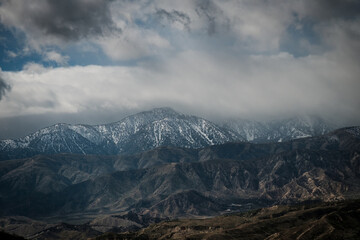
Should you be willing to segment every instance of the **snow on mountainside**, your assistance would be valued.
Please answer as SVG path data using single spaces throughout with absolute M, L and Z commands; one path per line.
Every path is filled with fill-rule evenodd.
M 252 142 L 261 139 L 267 139 L 270 133 L 270 131 L 269 127 L 265 124 L 260 122 L 248 120 L 240 119 L 238 120 L 230 120 L 224 123 L 223 127 L 231 130 L 235 132 L 239 135 L 241 136 L 248 141 Z
M 181 114 L 169 108 L 157 108 L 152 110 L 139 113 L 125 118 L 117 122 L 101 125 L 83 125 L 57 124 L 40 130 L 23 138 L 15 140 L 0 140 L 0 160 L 29 157 L 38 154 L 68 153 L 109 155 L 110 154 L 130 154 L 148 150 L 161 146 L 166 146 L 192 148 L 199 148 L 234 141 L 267 142 L 268 141 L 281 141 L 324 134 L 333 129 L 318 117 L 298 117 L 285 120 L 268 122 L 264 123 L 246 120 L 238 121 L 229 121 L 221 126 L 199 117 Z
M 267 122 L 261 122 L 246 120 L 231 120 L 226 122 L 222 124 L 223 127 L 233 131 L 248 141 L 253 142 L 282 141 L 285 141 L 293 139 L 308 137 L 313 136 L 322 135 L 329 132 L 336 128 L 331 124 L 327 123 L 322 119 L 318 117 L 312 116 L 297 116 L 292 118 L 280 120 L 275 120 Z
M 85 154 L 108 154 L 131 153 L 147 150 L 161 146 L 169 146 L 193 148 L 197 148 L 215 144 L 219 144 L 231 141 L 244 140 L 229 130 L 224 129 L 207 120 L 193 116 L 190 116 L 178 113 L 169 108 L 158 108 L 150 111 L 142 112 L 125 118 L 118 122 L 102 125 L 80 125 L 58 124 L 45 128 L 23 138 L 15 140 L 6 140 L 0 141 L 0 159 L 6 159 L 33 156 L 34 154 L 43 153 L 49 154 L 63 152 Z
M 354 127 L 350 128 L 348 128 L 345 130 L 354 136 L 354 137 L 359 138 L 360 138 L 360 127 Z
M 151 111 L 142 112 L 128 117 L 118 122 L 94 127 L 105 137 L 112 140 L 116 145 L 120 153 L 138 152 L 161 146 L 171 146 L 193 148 L 197 148 L 215 144 L 218 144 L 230 141 L 241 140 L 238 138 L 234 138 L 232 134 L 227 130 L 221 128 L 207 120 L 193 116 L 190 116 L 178 113 L 169 108 L 158 108 Z

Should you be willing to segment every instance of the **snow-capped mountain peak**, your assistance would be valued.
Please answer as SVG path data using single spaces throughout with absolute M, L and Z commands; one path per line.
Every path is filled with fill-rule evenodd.
M 101 125 L 83 125 L 57 124 L 40 130 L 23 138 L 15 140 L 6 140 L 0 141 L 1 158 L 8 159 L 11 155 L 14 159 L 20 151 L 20 157 L 31 155 L 38 153 L 56 153 L 65 152 L 85 154 L 112 154 L 131 153 L 143 151 L 162 146 L 169 146 L 193 148 L 197 148 L 233 141 L 243 140 L 229 130 L 224 129 L 209 121 L 198 117 L 185 115 L 177 112 L 170 108 L 157 108 L 152 110 L 138 113 L 127 117 L 117 122 Z

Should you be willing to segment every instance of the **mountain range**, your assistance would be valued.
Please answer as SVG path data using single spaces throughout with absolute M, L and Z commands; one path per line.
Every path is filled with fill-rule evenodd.
M 163 146 L 191 148 L 198 148 L 230 142 L 241 141 L 258 142 L 281 141 L 324 134 L 334 129 L 330 125 L 320 118 L 312 117 L 297 117 L 264 123 L 254 121 L 234 120 L 223 123 L 217 124 L 202 118 L 179 113 L 170 108 L 157 108 L 150 111 L 145 111 L 125 118 L 117 122 L 101 125 L 84 125 L 56 124 L 19 139 L 13 140 L 0 140 L 0 160 L 30 157 L 39 154 L 71 153 L 84 154 L 112 155 L 119 154 L 133 154 Z
M 249 206 L 263 206 L 282 203 L 293 203 L 304 201 L 330 201 L 355 197 L 360 195 L 360 127 L 352 127 L 338 130 L 322 136 L 298 139 L 286 142 L 257 144 L 245 142 L 228 143 L 197 149 L 163 147 L 133 155 L 121 156 L 80 155 L 72 154 L 40 155 L 23 159 L 0 161 L 0 193 L 1 215 L 21 215 L 31 217 L 57 217 L 58 219 L 69 218 L 79 215 L 86 220 L 86 215 L 112 214 L 118 212 L 131 211 L 156 217 L 170 217 L 219 214 L 228 209 L 240 210 Z
M 110 231 L 120 232 L 138 230 L 158 221 L 180 218 L 205 217 L 232 214 L 268 206 L 324 202 L 337 202 L 360 197 L 360 127 L 348 127 L 334 130 L 320 118 L 302 117 L 264 123 L 235 120 L 216 124 L 202 118 L 180 114 L 169 108 L 160 108 L 130 116 L 116 123 L 95 126 L 59 124 L 43 129 L 23 138 L 15 140 L 1 140 L 0 145 L 0 228 L 12 233 L 34 239 L 46 239 L 61 236 L 83 239 L 94 237 Z M 179 229 L 171 229 L 176 236 Z M 199 229 L 193 229 L 197 235 Z M 159 232 L 163 225 L 159 224 Z

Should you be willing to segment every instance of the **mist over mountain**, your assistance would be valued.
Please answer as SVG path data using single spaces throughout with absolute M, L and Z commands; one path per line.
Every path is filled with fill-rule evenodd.
M 312 115 L 299 115 L 294 117 L 285 119 L 265 121 L 262 122 L 253 120 L 238 119 L 234 119 L 226 121 L 221 124 L 222 126 L 235 132 L 248 141 L 252 142 L 256 142 L 287 141 L 293 139 L 315 136 L 322 135 L 336 129 L 336 125 L 330 123 L 319 117 Z

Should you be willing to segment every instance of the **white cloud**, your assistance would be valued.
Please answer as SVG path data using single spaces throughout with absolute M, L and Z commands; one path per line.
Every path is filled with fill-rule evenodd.
M 41 74 L 48 71 L 52 69 L 53 68 L 46 68 L 41 64 L 39 64 L 34 62 L 30 62 L 26 64 L 25 64 L 23 68 L 23 72 L 29 74 Z
M 58 52 L 53 51 L 49 51 L 44 53 L 44 60 L 47 61 L 51 61 L 57 63 L 59 65 L 65 65 L 67 64 L 69 60 L 69 56 L 64 56 L 58 53 Z
M 9 51 L 6 52 L 7 54 L 10 58 L 14 58 L 18 56 L 19 55 L 14 52 L 9 50 Z

